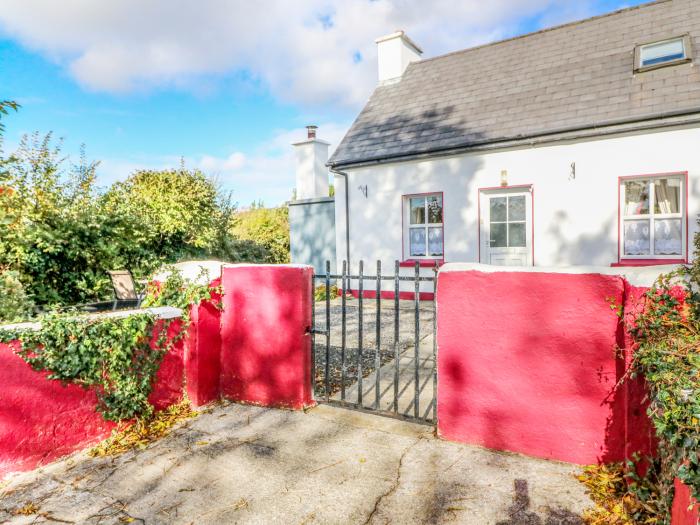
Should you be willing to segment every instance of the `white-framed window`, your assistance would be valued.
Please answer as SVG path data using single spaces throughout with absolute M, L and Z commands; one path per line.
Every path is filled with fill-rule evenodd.
M 620 180 L 620 206 L 621 214 L 620 237 L 620 253 L 622 258 L 631 259 L 685 259 L 686 245 L 685 174 L 626 178 Z
M 444 252 L 443 205 L 443 196 L 441 192 L 432 194 L 410 195 L 404 197 L 404 207 L 406 215 L 404 222 L 404 254 L 411 259 L 428 259 L 443 258 Z
M 674 65 L 686 62 L 691 59 L 691 43 L 690 39 L 687 35 L 641 45 L 636 47 L 635 52 L 635 70 L 639 72 L 666 66 Z

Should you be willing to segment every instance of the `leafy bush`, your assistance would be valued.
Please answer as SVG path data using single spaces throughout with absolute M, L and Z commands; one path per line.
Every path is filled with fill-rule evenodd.
M 289 235 L 286 208 L 262 209 L 259 204 L 252 210 L 238 213 L 229 195 L 221 194 L 215 183 L 198 170 L 177 169 L 161 170 L 140 170 L 102 193 L 95 185 L 99 162 L 88 162 L 83 149 L 78 164 L 72 165 L 62 153 L 62 141 L 54 139 L 51 133 L 45 135 L 35 134 L 23 136 L 16 152 L 5 157 L 0 148 L 0 269 L 13 270 L 30 300 L 39 305 L 70 305 L 106 299 L 113 293 L 107 271 L 126 268 L 138 277 L 148 275 L 162 265 L 193 258 L 214 258 L 231 262 L 289 262 Z M 11 101 L 0 101 L 0 119 L 20 106 Z M 4 127 L 0 124 L 0 142 Z
M 625 320 L 628 328 L 639 345 L 633 356 L 632 374 L 643 374 L 649 389 L 650 404 L 648 413 L 654 425 L 659 442 L 658 448 L 659 464 L 657 473 L 663 505 L 664 519 L 668 522 L 674 492 L 673 481 L 677 477 L 690 488 L 694 496 L 700 500 L 700 318 L 700 297 L 696 291 L 698 283 L 694 282 L 693 275 L 681 270 L 677 274 L 664 276 L 644 295 L 642 303 L 633 316 Z
M 70 305 L 105 299 L 112 293 L 107 270 L 128 268 L 137 276 L 148 275 L 162 265 L 193 258 L 213 258 L 233 262 L 287 262 L 289 258 L 289 239 L 286 209 L 259 209 L 238 213 L 229 196 L 221 195 L 213 181 L 197 170 L 180 169 L 156 171 L 138 171 L 125 181 L 116 183 L 104 195 L 98 191 L 95 184 L 98 162 L 88 162 L 83 153 L 77 165 L 67 166 L 61 151 L 61 141 L 55 141 L 50 133 L 42 137 L 37 133 L 23 138 L 16 153 L 3 161 L 0 177 L 0 268 L 8 268 L 16 272 L 28 296 L 38 305 Z
M 314 290 L 314 300 L 318 302 L 326 300 L 326 288 L 325 284 L 317 286 Z M 330 299 L 334 299 L 334 298 L 338 297 L 340 292 L 338 287 L 335 285 L 331 285 L 329 291 Z
M 247 246 L 248 250 L 241 258 L 248 262 L 263 262 L 277 264 L 290 262 L 290 255 L 288 211 L 287 207 L 265 208 L 258 205 L 250 209 L 236 213 L 233 218 L 231 232 L 235 238 L 242 242 L 252 243 Z
M 31 316 L 33 308 L 33 305 L 26 295 L 23 287 L 16 272 L 8 271 L 0 272 L 0 323 L 6 323 L 20 321 Z

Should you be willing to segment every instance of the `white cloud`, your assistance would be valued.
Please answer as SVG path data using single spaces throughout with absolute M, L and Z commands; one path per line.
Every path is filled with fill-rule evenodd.
M 305 138 L 305 129 L 279 130 L 259 148 L 247 156 L 240 152 L 235 152 L 225 157 L 215 157 L 204 155 L 186 159 L 186 164 L 200 169 L 217 180 L 223 189 L 232 191 L 234 199 L 244 206 L 261 198 L 267 205 L 276 205 L 290 199 L 295 183 L 295 165 L 294 152 L 291 144 Z M 349 127 L 349 123 L 320 123 L 318 133 L 318 137 L 331 143 L 329 154 L 331 154 Z
M 375 83 L 375 38 L 401 27 L 431 56 L 509 35 L 523 16 L 530 16 L 549 10 L 566 18 L 576 16 L 582 4 L 589 4 L 594 0 L 433 0 L 429 3 L 419 0 L 267 0 L 261 3 L 242 0 L 121 0 L 117 2 L 86 0 L 3 0 L 0 12 L 0 30 L 31 48 L 64 65 L 81 85 L 92 90 L 118 92 L 174 87 L 197 90 L 205 80 L 245 70 L 281 100 L 313 106 L 328 103 L 356 107 L 365 101 Z
M 235 152 L 225 158 L 219 158 L 208 155 L 202 156 L 199 162 L 200 169 L 207 172 L 227 172 L 234 171 L 245 165 L 246 161 L 246 156 L 241 152 Z

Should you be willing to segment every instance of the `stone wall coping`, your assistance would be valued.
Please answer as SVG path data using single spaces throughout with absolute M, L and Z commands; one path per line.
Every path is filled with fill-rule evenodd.
M 164 307 L 158 307 L 139 309 L 120 310 L 111 312 L 101 313 L 94 313 L 81 315 L 79 314 L 74 317 L 77 319 L 84 319 L 89 320 L 105 318 L 125 318 L 134 315 L 146 313 L 150 313 L 160 319 L 174 319 L 182 316 L 182 310 L 178 308 L 166 306 Z M 26 330 L 37 331 L 41 329 L 41 321 L 28 322 L 0 325 L 0 329 L 5 330 Z

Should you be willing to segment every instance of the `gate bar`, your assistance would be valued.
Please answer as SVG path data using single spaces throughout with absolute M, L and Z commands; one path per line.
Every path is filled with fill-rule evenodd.
M 362 361 L 363 355 L 363 280 L 363 261 L 359 260 L 359 284 L 358 288 L 359 292 L 358 303 L 358 365 L 357 369 L 358 385 L 358 405 L 363 406 L 363 365 Z
M 330 323 L 330 261 L 326 261 L 325 291 L 326 313 L 326 337 L 325 360 L 325 389 L 326 401 L 330 400 Z
M 346 279 L 347 271 L 347 261 L 344 260 L 342 266 L 342 275 L 341 318 L 341 401 L 345 401 L 346 365 L 346 298 L 347 290 L 349 287 L 349 283 Z
M 317 388 L 316 383 L 316 373 L 317 369 L 316 356 L 316 299 L 314 279 L 312 279 L 311 288 L 311 327 L 310 331 L 311 339 L 311 360 L 312 364 L 311 383 L 311 391 L 315 397 Z M 314 278 L 315 276 L 315 269 L 314 271 Z
M 380 378 L 381 358 L 380 354 L 381 340 L 381 261 L 377 259 L 376 280 L 376 338 L 375 361 L 375 402 L 374 406 L 378 411 L 380 402 Z
M 420 392 L 419 375 L 419 366 L 420 324 L 420 303 L 419 299 L 420 287 L 419 289 L 420 283 L 418 279 L 420 269 L 419 262 L 415 261 L 415 295 L 414 299 L 415 313 L 415 329 L 414 352 L 414 379 L 415 383 L 414 396 L 414 417 L 419 418 L 419 396 Z
M 399 301 L 400 283 L 399 276 L 400 268 L 400 264 L 398 260 L 395 261 L 394 276 L 394 358 L 395 362 L 394 371 L 393 399 L 394 413 L 397 414 L 399 409 L 398 402 L 400 367 L 400 355 L 399 332 L 399 322 L 400 318 L 399 311 L 400 305 Z
M 439 269 L 439 265 L 436 260 L 434 271 L 435 277 L 433 287 L 433 397 L 433 408 L 432 412 L 433 420 L 437 425 L 437 280 Z

